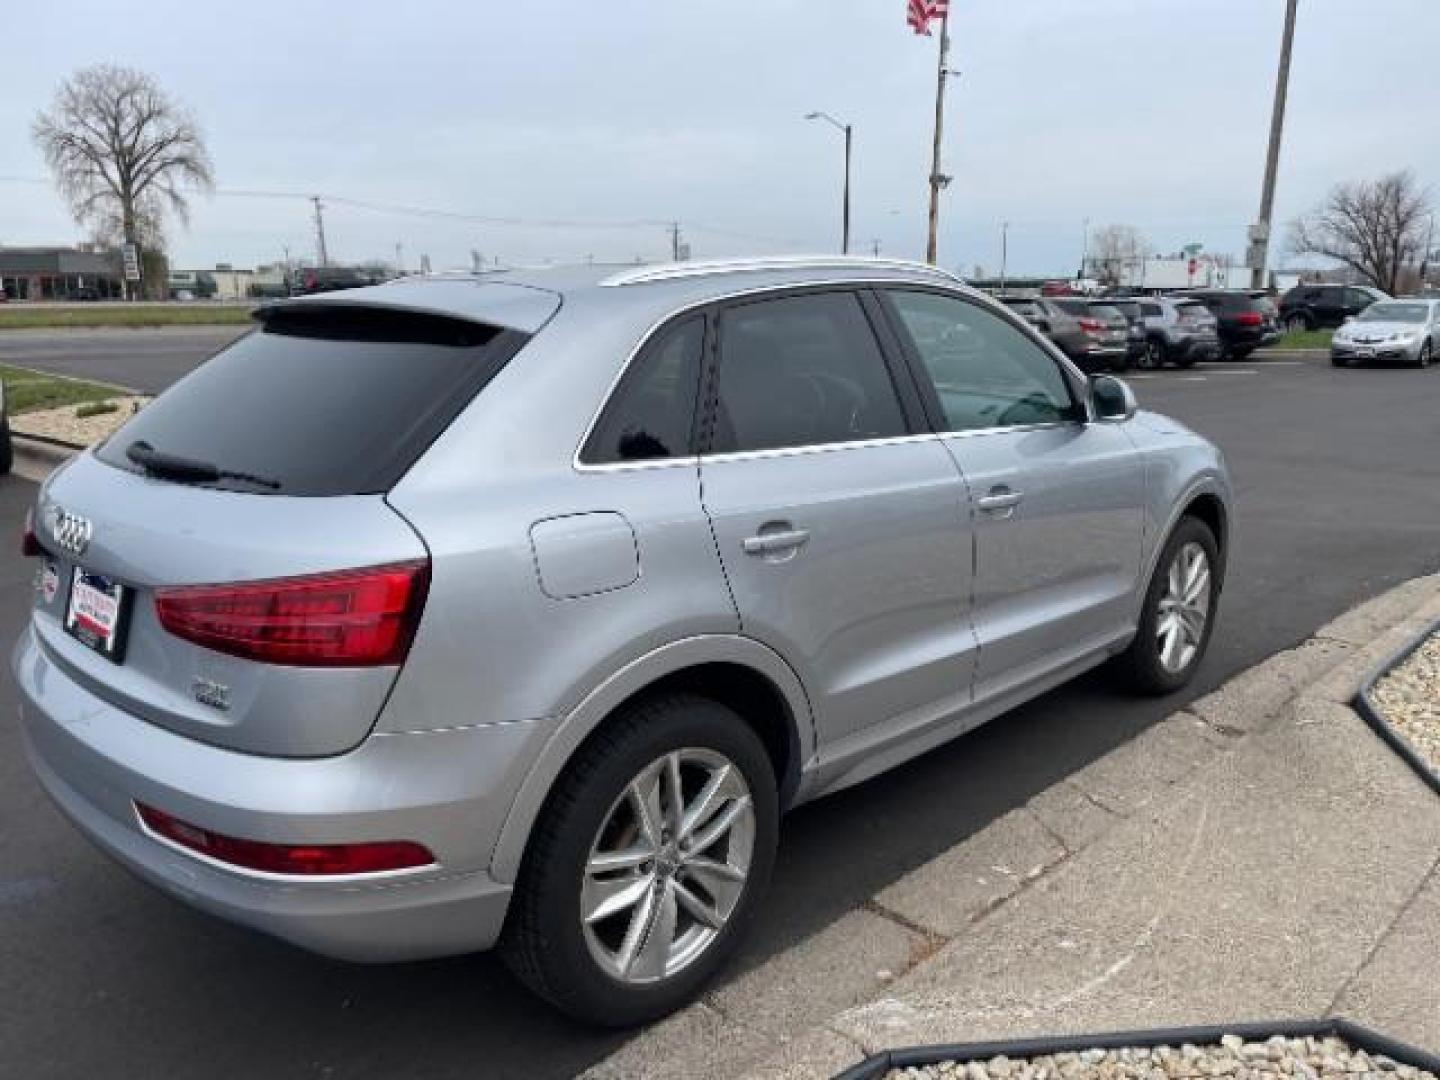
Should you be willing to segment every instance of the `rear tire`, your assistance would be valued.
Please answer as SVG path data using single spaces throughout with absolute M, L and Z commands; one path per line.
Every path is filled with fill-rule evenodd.
M 1129 648 L 1117 658 L 1116 666 L 1126 683 L 1137 692 L 1149 695 L 1169 694 L 1188 684 L 1205 655 L 1212 631 L 1219 597 L 1219 559 L 1217 542 L 1209 528 L 1200 519 L 1188 516 L 1181 519 L 1164 546 L 1147 589 L 1137 633 Z M 1194 569 L 1199 565 L 1204 579 Z
M 1145 357 L 1142 362 L 1142 366 L 1147 369 L 1156 370 L 1163 368 L 1168 358 L 1168 351 L 1164 342 L 1159 339 L 1152 339 L 1147 342 Z
M 729 708 L 702 697 L 678 693 L 641 702 L 622 711 L 584 745 L 554 787 L 531 836 L 500 945 L 502 958 L 521 981 L 570 1017 L 606 1027 L 632 1026 L 661 1017 L 687 1004 L 728 957 L 744 933 L 769 880 L 776 848 L 778 804 L 774 769 L 763 744 L 743 719 Z M 700 807 L 706 785 L 726 768 L 709 813 L 686 825 L 685 814 Z M 736 822 L 701 847 L 690 846 L 734 810 Z M 698 897 L 711 920 L 703 923 L 688 904 Z M 672 763 L 682 797 L 673 799 Z M 597 869 L 597 858 L 620 861 Z
M 14 448 L 8 417 L 0 417 L 0 475 L 7 475 L 12 471 Z

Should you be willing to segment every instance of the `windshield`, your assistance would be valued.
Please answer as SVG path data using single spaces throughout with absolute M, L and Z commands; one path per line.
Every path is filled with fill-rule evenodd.
M 1424 323 L 1429 317 L 1429 305 L 1421 303 L 1394 303 L 1380 302 L 1372 305 L 1358 316 L 1358 321 L 1372 322 Z

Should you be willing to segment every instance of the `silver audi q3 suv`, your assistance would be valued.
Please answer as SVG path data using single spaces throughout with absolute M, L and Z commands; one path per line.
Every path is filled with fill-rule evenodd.
M 431 277 L 266 305 L 256 326 L 43 485 L 24 540 L 37 565 L 34 615 L 12 655 L 30 758 L 49 795 L 93 842 L 151 883 L 203 909 L 335 957 L 379 962 L 499 948 L 523 981 L 570 1014 L 607 1025 L 639 1022 L 680 1006 L 723 961 L 752 917 L 771 870 L 783 810 L 875 775 L 1109 659 L 1142 692 L 1174 691 L 1194 675 L 1212 630 L 1228 549 L 1230 487 L 1221 453 L 1175 421 L 1138 410 L 1122 381 L 1084 376 L 1027 324 L 940 270 L 898 262 L 815 258 Z

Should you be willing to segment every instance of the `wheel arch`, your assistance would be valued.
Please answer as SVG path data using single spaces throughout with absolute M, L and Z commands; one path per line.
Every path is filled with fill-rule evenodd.
M 752 639 L 737 635 L 701 635 L 667 644 L 631 662 L 599 685 L 565 716 L 532 765 L 510 807 L 491 856 L 491 876 L 506 884 L 516 880 L 530 834 L 557 779 L 587 740 L 630 703 L 652 694 L 682 691 L 697 692 L 731 706 L 757 732 L 775 766 L 781 806 L 785 807 L 798 789 L 802 766 L 814 750 L 814 731 L 809 700 L 797 675 L 778 653 Z

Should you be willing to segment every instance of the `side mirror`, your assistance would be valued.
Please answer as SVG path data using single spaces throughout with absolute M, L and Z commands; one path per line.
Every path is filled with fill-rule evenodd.
M 1097 421 L 1118 423 L 1128 421 L 1136 414 L 1138 407 L 1133 391 L 1123 380 L 1110 375 L 1093 375 L 1089 384 L 1092 414 Z

